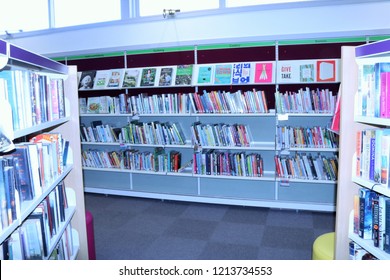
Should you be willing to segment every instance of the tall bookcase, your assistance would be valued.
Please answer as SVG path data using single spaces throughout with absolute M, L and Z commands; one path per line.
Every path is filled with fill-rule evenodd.
M 272 83 L 261 85 L 257 84 L 241 85 L 207 85 L 142 88 L 91 90 L 79 90 L 80 97 L 102 96 L 106 95 L 115 96 L 125 91 L 128 97 L 145 92 L 150 94 L 199 92 L 219 90 L 223 91 L 250 90 L 254 88 L 265 91 L 269 105 L 272 110 L 266 113 L 229 114 L 223 113 L 159 113 L 155 114 L 143 113 L 135 115 L 129 114 L 80 114 L 81 122 L 87 126 L 96 120 L 117 127 L 121 127 L 134 120 L 144 123 L 155 122 L 176 122 L 180 123 L 187 141 L 185 145 L 166 145 L 103 143 L 82 142 L 82 150 L 109 151 L 118 151 L 123 148 L 129 148 L 152 152 L 156 146 L 163 146 L 167 151 L 176 150 L 182 152 L 184 164 L 200 149 L 191 140 L 191 125 L 196 122 L 207 124 L 223 123 L 228 124 L 241 123 L 249 126 L 254 140 L 249 147 L 226 147 L 202 146 L 200 151 L 216 150 L 233 152 L 259 153 L 264 161 L 264 173 L 261 177 L 196 174 L 190 170 L 183 172 L 160 172 L 111 168 L 84 167 L 84 183 L 86 192 L 190 201 L 294 209 L 329 211 L 335 211 L 336 180 L 313 180 L 293 178 L 280 178 L 276 175 L 275 156 L 287 156 L 292 157 L 296 154 L 307 154 L 327 156 L 337 154 L 337 148 L 296 147 L 287 149 L 276 144 L 277 126 L 326 126 L 331 122 L 332 114 L 317 113 L 275 112 L 274 90 L 287 91 L 297 91 L 303 87 L 326 89 L 329 85 L 333 93 L 337 94 L 338 82 L 319 84 L 315 83 L 279 84 L 275 79 Z M 276 57 L 276 48 L 267 46 L 252 50 L 226 50 L 223 55 L 216 55 L 214 50 L 203 50 L 197 49 L 183 52 L 147 55 L 125 55 L 123 61 L 119 56 L 91 59 L 87 61 L 67 61 L 81 66 L 79 71 L 159 66 L 191 64 L 195 65 L 253 61 L 253 57 L 260 61 L 277 61 L 282 64 L 285 60 L 304 59 L 303 57 L 294 57 L 295 50 L 290 51 L 287 46 L 280 47 L 281 57 Z M 315 59 L 316 54 L 310 49 L 312 53 L 305 59 Z
M 358 100 L 359 87 L 363 81 L 359 81 L 362 74 L 359 70 L 359 64 L 368 64 L 373 65 L 377 62 L 390 62 L 390 40 L 385 40 L 354 47 L 342 47 L 341 94 L 341 103 L 340 144 L 339 159 L 340 157 L 336 215 L 336 226 L 335 259 L 349 259 L 349 245 L 350 239 L 379 259 L 390 259 L 390 255 L 374 245 L 373 240 L 360 238 L 353 230 L 354 206 L 354 197 L 359 194 L 359 189 L 361 188 L 374 190 L 377 193 L 386 197 L 390 196 L 389 187 L 377 183 L 372 180 L 365 179 L 356 175 L 356 162 L 357 132 L 369 129 L 380 130 L 390 127 L 390 120 L 385 118 L 363 116 Z
M 19 213 L 13 221 L 6 226 L 2 226 L 0 233 L 0 241 L 2 246 L 9 240 L 10 236 L 21 228 L 29 217 L 44 200 L 57 189 L 58 185 L 63 183 L 66 188 L 66 195 L 68 203 L 65 210 L 64 218 L 56 226 L 55 233 L 46 244 L 48 246 L 46 255 L 43 259 L 49 258 L 50 254 L 55 250 L 65 232 L 72 227 L 72 240 L 66 241 L 73 245 L 69 259 L 88 259 L 83 181 L 80 153 L 79 120 L 78 108 L 77 79 L 77 68 L 73 66 L 67 66 L 21 48 L 5 41 L 0 40 L 0 58 L 1 70 L 10 73 L 21 71 L 30 75 L 39 75 L 48 79 L 57 79 L 59 87 L 63 86 L 65 115 L 59 117 L 32 122 L 28 121 L 15 128 L 14 122 L 10 140 L 17 146 L 21 143 L 27 143 L 34 137 L 44 133 L 61 134 L 64 140 L 68 141 L 67 163 L 62 172 L 49 181 L 43 187 L 43 182 L 46 177 L 42 175 L 38 188 L 41 193 L 35 193 L 31 199 L 17 203 Z M 14 107 L 22 103 L 13 104 L 9 94 L 10 86 L 7 91 L 2 91 L 8 95 L 1 96 L 9 100 L 11 111 L 17 111 L 19 115 L 24 115 L 29 109 L 25 104 L 18 108 Z M 16 86 L 14 93 L 20 101 L 32 98 L 31 92 Z M 36 162 L 32 159 L 28 168 L 39 166 L 41 172 L 42 166 L 49 166 L 37 158 Z M 22 79 L 18 81 L 29 88 L 30 79 Z M 1 125 L 6 126 L 5 122 L 9 123 L 10 117 L 2 116 Z M 48 101 L 48 96 L 40 96 L 40 101 L 44 102 Z M 0 153 L 0 156 L 6 156 L 8 153 Z M 58 197 L 55 201 L 62 202 Z M 47 233 L 46 228 L 41 229 Z M 53 105 L 50 110 L 57 106 Z M 3 253 L 6 249 L 2 247 Z M 25 108 L 22 112 L 20 108 Z M 4 190 L 5 185 L 1 188 Z

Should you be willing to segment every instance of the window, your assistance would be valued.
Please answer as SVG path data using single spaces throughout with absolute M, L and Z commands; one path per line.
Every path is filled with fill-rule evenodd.
M 196 11 L 200 10 L 217 9 L 219 8 L 219 0 L 200 0 L 194 1 L 172 0 L 163 0 L 165 1 L 157 0 L 139 0 L 140 17 L 141 16 L 163 15 L 163 10 L 165 9 L 169 10 L 170 9 L 174 10 L 178 9 L 182 12 Z
M 272 4 L 283 3 L 298 2 L 302 2 L 313 1 L 311 0 L 226 0 L 226 7 L 235 7 L 248 6 L 255 5 Z
M 45 29 L 49 28 L 49 17 L 48 0 L 12 0 L 10 1 L 2 1 L 1 5 L 0 20 L 0 34 L 12 34 L 22 32 L 32 31 Z
M 77 25 L 93 23 L 110 21 L 117 20 L 121 20 L 121 5 L 120 0 L 101 1 L 91 0 L 54 0 L 54 27 L 58 27 L 73 26 Z

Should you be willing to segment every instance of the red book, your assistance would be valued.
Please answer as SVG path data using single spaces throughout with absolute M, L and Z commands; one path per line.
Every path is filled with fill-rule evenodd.
M 332 119 L 332 124 L 331 122 L 330 130 L 331 130 L 336 133 L 339 133 L 340 129 L 340 110 L 341 94 L 339 93 L 337 97 L 335 109 L 334 115 Z

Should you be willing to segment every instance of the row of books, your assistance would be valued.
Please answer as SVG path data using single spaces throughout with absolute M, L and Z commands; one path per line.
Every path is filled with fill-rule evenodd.
M 254 177 L 263 177 L 264 167 L 263 159 L 259 153 L 251 153 L 247 154 L 244 152 L 237 152 L 233 153 L 226 151 L 221 151 L 212 149 L 208 149 L 199 152 L 195 152 L 193 156 L 193 173 L 203 175 L 218 175 L 231 176 Z
M 266 69 L 261 68 L 260 70 L 264 72 L 264 75 L 253 76 L 254 73 L 252 69 L 254 68 L 258 71 L 263 64 L 249 63 L 240 63 L 212 64 L 195 66 L 191 64 L 185 65 L 177 65 L 157 67 L 133 68 L 123 69 L 95 70 L 79 72 L 79 90 L 94 89 L 126 88 L 141 87 L 153 87 L 158 86 L 162 87 L 173 86 L 189 86 L 199 84 L 199 85 L 208 84 L 239 84 L 262 83 L 272 83 L 272 66 L 268 70 L 270 77 L 267 77 Z
M 95 121 L 91 123 L 91 126 L 87 127 L 83 124 L 81 124 L 81 140 L 85 142 L 120 143 L 137 144 L 164 145 L 186 145 L 186 138 L 184 134 L 180 123 L 173 123 L 169 122 L 161 123 L 159 121 L 151 122 L 139 122 L 138 120 L 134 120 L 127 125 L 121 128 L 114 128 L 108 124 L 103 125 L 101 121 Z
M 280 114 L 289 113 L 329 113 L 331 114 L 335 112 L 335 110 L 337 99 L 337 95 L 334 95 L 332 91 L 327 89 L 322 89 L 310 90 L 307 86 L 305 89 L 301 89 L 297 92 L 293 92 L 289 91 L 283 93 L 281 92 L 275 92 L 275 104 L 276 112 Z
M 390 156 L 390 129 L 367 129 L 365 130 L 357 131 L 356 136 L 356 146 L 355 150 L 356 158 L 356 170 L 355 175 L 362 178 L 362 179 L 371 180 L 382 185 L 387 188 L 389 188 Z
M 331 131 L 328 128 L 319 126 L 309 127 L 301 127 L 281 126 L 277 126 L 277 132 L 276 139 L 277 147 L 281 149 L 300 148 L 338 148 L 339 139 L 338 134 Z
M 1 251 L 0 258 L 4 260 L 28 260 L 49 259 L 52 253 L 50 248 L 53 247 L 54 240 L 61 231 L 61 223 L 65 221 L 65 211 L 68 207 L 66 190 L 62 181 L 56 188 L 52 190 L 49 194 L 23 222 L 1 245 L 0 250 Z M 71 250 L 73 250 L 71 234 L 71 230 L 66 230 L 63 237 L 67 247 L 68 255 L 72 255 Z
M 379 259 L 365 249 L 355 242 L 354 241 L 350 241 L 349 246 L 349 259 L 352 260 L 377 260 Z
M 390 62 L 380 62 L 372 64 L 368 64 L 359 64 L 358 68 L 359 72 L 360 82 L 358 86 L 358 93 L 357 98 L 358 104 L 357 108 L 361 111 L 356 112 L 358 115 L 372 117 L 390 118 Z
M 30 70 L 4 70 L 0 72 L 0 98 L 1 102 L 7 102 L 11 108 L 11 116 L 4 115 L 2 122 L 11 121 L 13 130 L 18 130 L 31 127 L 35 125 L 65 117 L 65 107 L 64 82 L 62 78 L 44 75 Z
M 42 194 L 43 190 L 52 184 L 52 183 L 64 170 L 64 165 L 67 161 L 67 142 L 63 140 L 60 134 L 56 133 L 45 133 L 38 135 L 31 139 L 31 142 L 24 142 L 16 144 L 14 150 L 4 155 L 0 156 L 0 182 L 1 218 L 1 229 L 5 229 L 15 221 L 20 218 L 21 214 L 34 198 Z
M 79 99 L 80 113 L 85 114 L 91 113 L 96 114 L 163 114 L 167 113 L 172 114 L 179 113 L 183 114 L 196 113 L 218 113 L 222 114 L 237 113 L 269 113 L 265 92 L 253 89 L 252 91 L 238 91 L 234 92 L 216 91 L 205 92 L 204 90 L 202 94 L 196 93 L 152 94 L 154 95 L 141 94 L 129 96 L 123 93 L 116 97 L 109 96 L 87 97 L 89 98 L 82 97 Z
M 243 113 L 247 114 L 254 113 L 269 113 L 269 109 L 265 92 L 253 89 L 252 91 L 243 91 L 239 90 L 235 92 L 217 91 L 205 91 L 201 94 L 196 92 L 192 93 L 156 94 L 151 95 L 145 94 L 141 94 L 129 96 L 123 93 L 117 97 L 107 96 L 89 97 L 87 98 L 83 97 L 79 99 L 80 113 L 85 114 L 91 113 L 96 114 L 162 114 L 168 113 L 172 114 L 179 113 L 183 114 L 198 113 L 216 113 L 220 114 Z M 332 91 L 326 90 L 311 90 L 307 87 L 305 90 L 301 89 L 297 92 L 287 92 L 285 93 L 275 92 L 275 105 L 277 113 L 334 113 L 337 100 L 337 96 L 333 95 Z
M 240 124 L 226 124 L 222 123 L 214 124 L 204 124 L 200 122 L 196 122 L 191 125 L 191 129 L 192 139 L 195 144 L 201 146 L 233 146 L 246 147 L 250 146 L 252 142 L 252 138 L 250 130 L 248 125 Z
M 372 240 L 374 246 L 390 254 L 390 198 L 383 195 L 379 194 L 373 190 L 361 187 L 358 194 L 354 196 L 354 209 L 353 232 L 363 239 Z
M 338 82 L 338 60 L 334 59 L 327 59 L 325 60 L 293 60 L 279 61 L 276 66 L 276 61 L 233 62 L 232 63 L 171 65 L 169 66 L 147 67 L 120 69 L 96 70 L 85 71 L 79 72 L 79 90 L 96 89 L 124 88 L 145 87 L 155 87 L 203 85 L 221 85 L 254 84 L 295 83 L 334 82 Z
M 177 172 L 181 171 L 181 153 L 175 150 L 167 151 L 161 147 L 156 147 L 153 152 L 147 151 L 141 151 L 134 149 L 126 149 L 118 151 L 105 151 L 93 149 L 83 150 L 82 153 L 82 163 L 83 167 L 102 168 L 111 168 L 131 170 L 161 172 Z
M 283 178 L 299 179 L 318 180 L 327 180 L 336 181 L 338 172 L 338 159 L 336 155 L 329 156 L 325 156 L 320 154 L 315 155 L 303 153 L 296 153 L 295 156 L 291 156 L 277 155 L 274 157 L 276 169 L 276 173 L 278 177 Z

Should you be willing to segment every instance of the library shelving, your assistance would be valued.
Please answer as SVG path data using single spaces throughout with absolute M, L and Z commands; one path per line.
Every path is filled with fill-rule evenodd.
M 2 139 L 0 157 L 2 166 L 0 187 L 2 201 L 0 238 L 1 248 L 1 259 L 88 259 L 84 197 L 80 148 L 77 82 L 77 67 L 68 66 L 21 48 L 8 42 L 0 40 L 0 93 L 2 112 L 0 124 Z M 26 158 L 20 158 L 24 151 Z M 49 140 L 42 140 L 47 136 Z
M 287 148 L 278 146 L 278 126 L 319 129 L 319 133 L 325 133 L 332 119 L 333 110 L 310 110 L 305 112 L 292 109 L 281 111 L 275 110 L 275 92 L 296 92 L 300 90 L 332 87 L 334 98 L 337 94 L 338 84 L 338 58 L 295 60 L 292 56 L 276 62 L 274 46 L 256 49 L 257 58 L 264 66 L 260 70 L 270 66 L 271 71 L 261 76 L 270 78 L 266 83 L 254 82 L 254 70 L 249 83 L 236 84 L 228 83 L 216 84 L 212 81 L 198 82 L 199 71 L 218 65 L 234 65 L 236 61 L 251 61 L 253 69 L 257 61 L 253 61 L 246 50 L 229 50 L 222 56 L 215 55 L 212 50 L 196 49 L 171 53 L 154 53 L 149 56 L 142 54 L 127 54 L 103 58 L 89 58 L 82 61 L 69 59 L 68 63 L 78 64 L 80 79 L 84 72 L 117 69 L 137 70 L 156 68 L 157 77 L 162 69 L 191 64 L 193 68 L 192 84 L 184 85 L 159 86 L 156 78 L 155 86 L 141 86 L 140 81 L 133 87 L 79 89 L 79 97 L 83 99 L 82 108 L 88 108 L 88 99 L 98 97 L 117 99 L 116 105 L 129 98 L 130 111 L 111 109 L 111 113 L 97 113 L 83 111 L 80 115 L 81 130 L 88 136 L 88 130 L 103 133 L 98 139 L 82 139 L 84 183 L 86 192 L 106 194 L 213 203 L 323 211 L 335 211 L 336 177 L 322 177 L 315 178 L 305 175 L 298 176 L 298 165 L 296 174 L 277 174 L 275 157 L 294 158 L 298 155 L 334 159 L 338 150 L 336 142 L 329 146 L 323 144 L 297 144 Z M 199 106 L 194 104 L 195 110 L 189 107 L 169 107 L 170 101 L 165 102 L 158 99 L 175 100 L 197 95 L 204 97 L 216 92 L 232 95 L 238 92 L 243 95 L 256 91 L 265 92 L 268 108 L 263 111 L 224 111 L 215 107 L 208 112 L 199 110 Z M 145 140 L 129 139 L 103 140 L 106 132 L 123 133 L 123 127 L 130 127 L 140 133 L 147 131 L 152 134 Z M 250 130 L 248 143 L 220 144 L 226 140 L 220 133 L 238 126 L 241 131 Z M 158 131 L 176 123 L 182 132 L 183 142 L 162 141 Z M 329 61 L 334 72 L 331 81 L 316 82 L 314 71 L 322 62 L 327 65 Z M 174 154 L 181 154 L 179 170 L 172 170 L 173 163 L 162 164 Z M 236 159 L 242 164 L 242 171 L 230 170 L 223 164 Z M 299 79 L 300 66 L 305 68 L 312 80 Z M 201 131 L 210 137 L 197 140 L 195 131 Z M 213 162 L 209 167 L 201 163 L 202 159 Z M 135 158 L 143 163 L 131 163 Z M 255 166 L 261 166 L 261 172 L 257 172 Z M 279 80 L 277 75 L 284 71 Z M 114 159 L 127 159 L 122 161 Z
M 381 211 L 388 210 L 381 201 L 388 200 L 390 195 L 389 184 L 381 179 L 381 174 L 376 172 L 376 163 L 380 163 L 382 159 L 389 157 L 389 151 L 383 148 L 387 146 L 383 136 L 390 125 L 389 119 L 380 115 L 382 105 L 379 106 L 379 110 L 375 113 L 374 106 L 379 105 L 374 96 L 381 96 L 375 92 L 375 72 L 375 63 L 390 63 L 390 40 L 384 40 L 353 47 L 342 47 L 341 96 L 340 150 L 339 155 L 340 162 L 338 185 L 336 217 L 336 232 L 335 259 L 353 259 L 358 250 L 363 250 L 364 254 L 376 259 L 386 260 L 390 259 L 390 254 L 383 244 L 384 232 L 383 222 L 389 215 Z M 371 142 L 358 135 L 367 135 L 367 139 L 374 139 L 372 147 L 361 144 Z M 368 221 L 367 231 L 363 235 L 364 229 L 362 222 L 365 216 Z M 370 198 L 367 206 L 363 208 L 363 194 Z M 384 175 L 389 175 L 386 171 L 386 165 L 379 165 L 384 171 Z M 379 204 L 379 213 L 375 209 L 376 200 Z M 363 215 L 363 209 L 368 209 L 367 215 Z M 368 89 L 374 94 L 367 96 Z M 368 85 L 368 81 L 373 82 L 372 87 Z M 375 211 L 378 215 L 378 219 L 375 218 Z M 369 157 L 370 151 L 374 157 Z M 375 154 L 374 149 L 381 155 Z M 368 100 L 367 104 L 361 101 Z

